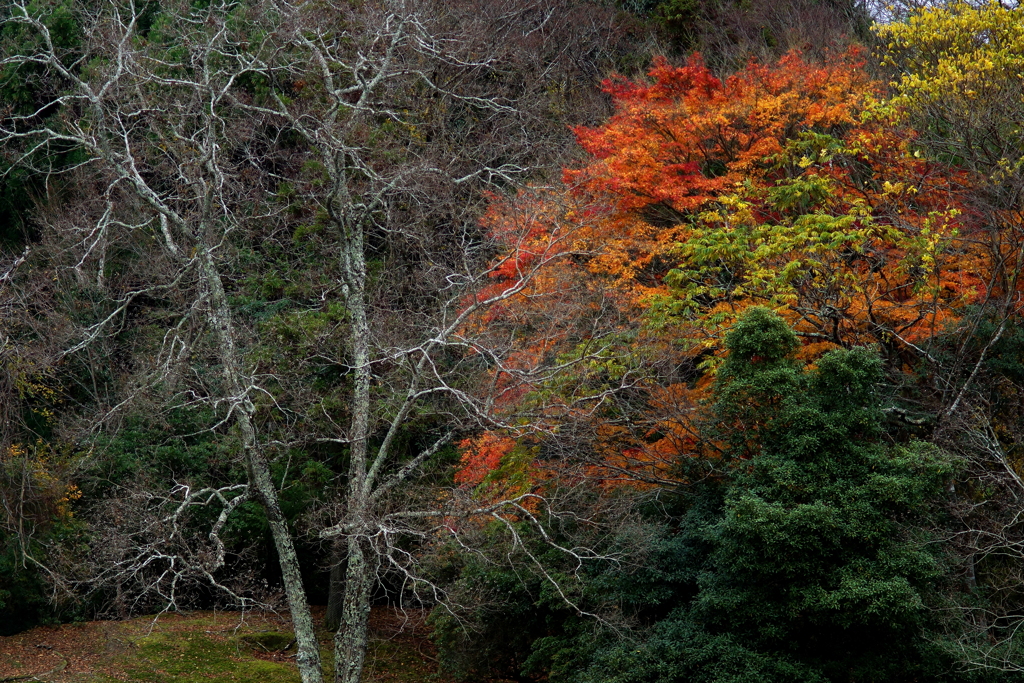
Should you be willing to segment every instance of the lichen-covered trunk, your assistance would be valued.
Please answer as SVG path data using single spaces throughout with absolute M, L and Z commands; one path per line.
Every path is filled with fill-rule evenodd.
M 341 627 L 337 631 L 334 641 L 335 663 L 335 683 L 360 683 L 368 641 L 368 624 L 371 602 L 372 573 L 365 550 L 358 537 L 349 537 L 348 548 L 348 558 L 345 575 L 345 585 Z
M 340 252 L 346 306 L 349 314 L 351 352 L 354 380 L 351 400 L 350 457 L 347 488 L 346 513 L 351 530 L 347 537 L 344 597 L 340 625 L 334 640 L 336 683 L 360 683 L 367 645 L 367 626 L 370 608 L 371 588 L 376 569 L 368 563 L 369 544 L 364 533 L 368 526 L 370 510 L 368 489 L 372 487 L 372 477 L 368 471 L 368 446 L 372 406 L 371 401 L 372 371 L 370 361 L 371 336 L 366 299 L 367 273 L 364 249 L 364 226 L 360 217 L 351 215 L 352 206 L 343 168 L 335 167 L 333 175 L 337 183 L 330 211 L 337 223 L 341 245 Z
M 291 533 L 280 507 L 276 488 L 271 478 L 268 464 L 261 452 L 247 458 L 250 481 L 266 512 L 271 533 L 278 555 L 286 597 L 291 615 L 297 647 L 296 661 L 303 683 L 323 683 L 319 648 L 312 616 L 309 608 Z
M 246 395 L 247 391 L 238 357 L 232 318 L 219 272 L 208 249 L 202 251 L 202 275 L 209 294 L 208 318 L 218 341 L 218 353 L 223 369 L 227 389 L 231 394 L 235 422 L 240 431 L 244 459 L 249 481 L 256 498 L 264 508 L 278 557 L 298 650 L 296 661 L 303 683 L 322 683 L 323 679 L 318 644 L 291 534 L 280 506 L 278 493 L 271 476 L 269 464 L 258 442 L 252 418 L 254 407 Z

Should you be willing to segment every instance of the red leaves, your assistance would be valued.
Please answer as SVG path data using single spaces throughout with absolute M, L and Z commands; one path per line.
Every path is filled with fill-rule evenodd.
M 813 128 L 829 129 L 854 123 L 854 114 L 873 87 L 861 68 L 862 56 L 853 50 L 826 67 L 810 66 L 796 53 L 789 54 L 772 67 L 751 63 L 746 69 L 722 82 L 711 74 L 697 54 L 685 66 L 673 67 L 659 58 L 649 73 L 651 84 L 635 84 L 619 77 L 607 80 L 604 89 L 613 96 L 617 112 L 600 128 L 576 128 L 578 142 L 596 160 L 584 169 L 566 171 L 566 182 L 580 184 L 589 192 L 614 203 L 622 212 L 662 203 L 681 213 L 693 212 L 749 176 L 765 172 L 764 158 L 780 152 L 786 140 L 802 130 Z
M 487 475 L 499 467 L 504 457 L 509 454 L 516 444 L 515 440 L 506 436 L 493 432 L 485 432 L 479 436 L 465 439 L 459 443 L 459 448 L 462 452 L 460 463 L 460 468 L 455 475 L 455 483 L 464 486 L 476 486 L 483 482 Z
M 914 345 L 941 331 L 961 310 L 988 294 L 981 274 L 992 272 L 991 258 L 979 248 L 973 218 L 956 206 L 971 183 L 961 170 L 923 161 L 913 150 L 913 132 L 900 127 L 898 111 L 873 99 L 877 88 L 864 71 L 861 53 L 854 49 L 823 66 L 811 65 L 793 52 L 772 66 L 753 63 L 722 82 L 695 56 L 679 68 L 657 59 L 645 84 L 614 77 L 605 82 L 616 112 L 604 125 L 574 131 L 590 161 L 563 174 L 566 188 L 525 193 L 510 202 L 494 203 L 483 222 L 506 247 L 484 295 L 520 282 L 523 288 L 483 323 L 513 329 L 515 367 L 525 359 L 536 367 L 604 344 L 636 367 L 694 367 L 697 388 L 713 375 L 721 334 L 746 307 L 763 304 L 780 311 L 806 342 L 801 353 L 808 360 L 837 345 L 872 343 Z M 694 451 L 691 395 L 653 373 L 631 390 L 648 394 L 645 408 L 634 399 L 626 430 L 613 410 L 606 425 L 595 410 L 592 451 L 603 463 L 590 470 L 595 479 L 626 470 L 649 482 L 672 476 L 672 462 Z M 497 370 L 494 385 L 505 392 L 498 407 L 510 410 L 509 402 L 533 402 L 534 414 L 573 416 L 572 399 L 600 390 L 608 375 L 599 362 L 579 360 L 576 379 L 533 384 L 510 382 Z M 458 482 L 477 485 L 512 450 L 512 440 L 487 435 L 467 444 Z

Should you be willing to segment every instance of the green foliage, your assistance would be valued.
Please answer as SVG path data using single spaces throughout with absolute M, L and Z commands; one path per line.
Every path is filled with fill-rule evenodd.
M 47 588 L 38 573 L 24 565 L 22 553 L 16 538 L 0 530 L 0 636 L 11 635 L 39 623 L 44 623 L 52 618 L 52 610 L 48 600 Z
M 75 558 L 85 529 L 75 512 L 81 493 L 71 479 L 78 456 L 70 447 L 60 447 L 38 440 L 30 445 L 15 444 L 0 451 L 0 564 L 0 635 L 8 635 L 37 624 L 75 618 L 81 615 L 81 606 L 67 603 L 62 594 L 55 597 L 42 563 L 50 563 L 50 548 L 59 547 L 65 558 Z
M 27 242 L 31 233 L 30 217 L 37 196 L 58 194 L 62 187 L 60 178 L 51 174 L 31 171 L 23 164 L 13 167 L 7 158 L 0 160 L 0 249 Z M 38 65 L 0 64 L 0 99 L 3 115 L 50 117 L 56 113 L 57 107 L 39 109 L 53 97 L 56 85 L 45 74 L 45 69 Z M 71 66 L 82 40 L 81 31 L 72 0 L 36 0 L 26 5 L 30 14 L 44 9 L 45 22 L 55 47 L 66 54 L 65 63 Z M 30 53 L 40 39 L 16 23 L 5 23 L 0 29 L 0 54 Z M 76 149 L 50 149 L 48 162 L 41 165 L 55 170 L 82 162 L 85 157 Z M 10 3 L 0 10 L 0 19 L 6 19 L 15 8 Z
M 525 522 L 518 522 L 521 544 L 511 545 L 504 524 L 495 523 L 479 530 L 482 537 L 476 540 L 479 553 L 464 554 L 454 544 L 435 555 L 434 578 L 449 584 L 452 602 L 468 607 L 453 615 L 446 607 L 436 607 L 430 618 L 442 672 L 464 682 L 485 679 L 548 676 L 553 680 L 584 667 L 599 644 L 607 644 L 607 635 L 599 624 L 567 603 L 566 598 L 587 609 L 603 607 L 620 599 L 619 593 L 631 589 L 630 597 L 621 597 L 622 603 L 669 600 L 671 596 L 658 583 L 670 561 L 641 571 L 643 578 L 630 582 L 620 580 L 620 573 L 639 566 L 630 562 L 590 561 L 581 565 L 560 550 L 540 541 Z M 609 534 L 602 529 L 595 534 L 592 545 L 600 553 L 630 557 L 638 546 L 646 546 L 631 527 Z M 570 519 L 555 520 L 545 531 L 559 544 L 581 536 Z M 585 509 L 586 502 L 581 499 L 577 512 Z M 531 560 L 522 556 L 528 550 Z M 671 543 L 663 551 L 671 552 Z M 559 582 L 556 590 L 551 580 Z M 539 572 L 537 562 L 545 568 Z
M 507 567 L 496 567 L 470 559 L 460 572 L 459 587 L 474 600 L 474 608 L 467 614 L 454 615 L 442 609 L 435 609 L 430 618 L 434 641 L 438 648 L 440 668 L 448 675 L 460 681 L 469 681 L 483 678 L 517 676 L 529 655 L 531 646 L 538 635 L 548 631 L 549 610 L 539 609 L 535 597 L 538 586 L 536 582 L 524 583 L 518 575 Z M 467 621 L 475 626 L 471 631 L 464 628 Z
M 230 475 L 232 443 L 207 428 L 218 421 L 212 411 L 177 408 L 168 411 L 161 416 L 130 415 L 114 435 L 99 434 L 91 444 L 92 456 L 89 461 L 85 484 L 87 497 L 96 498 L 106 495 L 110 488 L 129 483 L 141 483 L 149 480 L 170 481 L 194 479 L 216 481 Z
M 45 71 L 41 66 L 9 63 L 0 66 L 0 97 L 6 106 L 12 107 L 14 114 L 25 115 L 36 113 L 37 109 L 45 100 L 53 86 L 44 75 Z M 37 0 L 27 3 L 28 14 L 42 16 L 55 48 L 66 55 L 64 61 L 66 66 L 71 66 L 82 41 L 81 31 L 73 0 Z M 0 44 L 6 54 L 19 54 L 30 53 L 37 47 L 41 46 L 41 38 L 22 24 L 12 22 L 4 24 L 0 30 Z M 14 5 L 7 5 L 0 13 L 0 18 L 6 19 L 18 10 Z
M 916 442 L 896 447 L 883 444 L 881 401 L 876 388 L 882 377 L 878 355 L 865 348 L 832 351 L 809 368 L 791 358 L 797 341 L 780 317 L 765 309 L 752 309 L 737 324 L 726 339 L 730 355 L 718 374 L 706 435 L 722 454 L 701 479 L 682 488 L 683 511 L 672 543 L 677 563 L 644 599 L 655 605 L 671 594 L 675 609 L 656 622 L 642 642 L 622 643 L 600 650 L 578 681 L 626 683 L 684 681 L 907 681 L 942 680 L 949 663 L 930 642 L 945 559 L 928 531 L 955 467 L 954 460 L 931 445 Z
M 730 356 L 723 366 L 719 381 L 720 387 L 727 389 L 733 384 L 730 379 L 749 375 L 753 376 L 764 372 L 766 368 L 787 367 L 786 359 L 795 352 L 799 345 L 796 336 L 783 320 L 766 308 L 755 307 L 749 310 L 737 323 L 727 336 L 726 343 Z
M 158 415 L 130 415 L 114 435 L 101 434 L 93 439 L 81 485 L 85 495 L 82 501 L 86 508 L 139 486 L 168 487 L 168 482 L 188 483 L 194 487 L 223 485 L 245 480 L 236 437 L 212 427 L 220 421 L 212 410 L 179 407 Z M 280 454 L 271 464 L 271 476 L 280 486 L 280 505 L 287 519 L 293 524 L 313 506 L 321 502 L 330 494 L 334 473 L 310 453 L 300 449 L 291 449 Z M 229 562 L 242 558 L 247 550 L 257 549 L 262 554 L 273 548 L 264 508 L 255 500 L 240 505 L 227 520 L 221 535 L 226 547 Z M 322 549 L 314 542 L 299 542 L 296 549 L 310 573 L 307 579 L 315 596 Z M 220 510 L 217 506 L 199 506 L 191 514 L 191 523 L 201 529 L 210 530 Z M 263 571 L 271 582 L 278 580 L 272 554 Z

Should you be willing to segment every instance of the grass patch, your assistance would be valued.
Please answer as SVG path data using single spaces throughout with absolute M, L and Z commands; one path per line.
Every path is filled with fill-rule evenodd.
M 295 638 L 292 634 L 273 631 L 271 631 L 243 635 L 240 640 L 249 645 L 255 650 L 260 652 L 269 653 L 291 652 L 297 649 Z
M 252 645 L 243 641 L 249 635 L 238 639 L 213 636 L 199 630 L 152 634 L 137 641 L 135 651 L 126 663 L 125 671 L 130 680 L 153 683 L 239 683 L 244 682 L 297 683 L 300 679 L 295 668 L 282 663 L 260 660 L 252 656 Z
M 436 671 L 436 664 L 426 659 L 409 643 L 398 640 L 380 639 L 372 639 L 369 644 L 364 672 L 364 681 L 385 681 L 389 683 L 423 683 L 437 680 Z

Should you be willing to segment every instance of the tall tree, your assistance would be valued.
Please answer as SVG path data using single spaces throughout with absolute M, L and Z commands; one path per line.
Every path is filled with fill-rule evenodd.
M 589 161 L 565 172 L 564 186 L 495 205 L 485 219 L 496 235 L 527 222 L 537 240 L 561 220 L 582 220 L 572 267 L 549 270 L 499 315 L 537 336 L 520 340 L 525 359 L 558 352 L 560 360 L 602 344 L 605 362 L 584 365 L 569 393 L 588 383 L 594 399 L 595 458 L 631 477 L 645 471 L 653 483 L 663 480 L 674 455 L 693 447 L 693 428 L 686 417 L 707 387 L 721 356 L 722 333 L 750 306 L 769 305 L 787 318 L 806 342 L 801 353 L 810 358 L 831 348 L 877 342 L 893 368 L 928 356 L 922 345 L 988 295 L 983 276 L 994 263 L 975 241 L 981 226 L 965 208 L 960 192 L 972 182 L 961 170 L 923 159 L 892 106 L 872 99 L 877 87 L 867 76 L 856 50 L 822 67 L 791 53 L 772 66 L 754 64 L 722 81 L 697 58 L 679 67 L 656 61 L 649 83 L 614 78 L 606 83 L 617 112 L 599 127 L 576 129 Z M 607 377 L 627 377 L 640 389 L 619 406 L 599 389 Z M 615 311 L 610 327 L 595 331 L 583 311 Z M 530 243 L 511 242 L 507 248 L 526 264 L 530 258 Z
M 684 456 L 679 464 L 679 497 L 684 511 L 678 523 L 677 552 L 664 559 L 682 564 L 657 568 L 675 581 L 677 601 L 640 644 L 620 645 L 598 653 L 582 681 L 873 681 L 941 680 L 947 665 L 929 640 L 936 635 L 933 610 L 941 598 L 934 585 L 943 572 L 942 554 L 927 533 L 954 472 L 953 460 L 928 443 L 887 446 L 883 439 L 882 362 L 866 347 L 830 351 L 811 365 L 794 358 L 801 344 L 782 318 L 763 308 L 748 309 L 726 336 L 727 358 L 719 370 L 702 423 L 710 457 Z
M 3 143 L 22 164 L 53 174 L 52 158 L 70 147 L 83 151 L 81 165 L 70 169 L 84 190 L 75 204 L 49 211 L 48 233 L 59 275 L 78 290 L 67 298 L 90 311 L 88 325 L 69 324 L 62 358 L 76 358 L 105 343 L 122 343 L 141 311 L 147 311 L 154 336 L 138 335 L 130 371 L 116 381 L 114 404 L 91 405 L 93 427 L 140 400 L 208 406 L 237 448 L 244 479 L 196 486 L 182 481 L 139 521 L 138 545 L 110 544 L 123 552 L 104 574 L 148 577 L 159 563 L 153 590 L 173 592 L 188 577 L 205 579 L 231 593 L 216 577 L 225 562 L 224 527 L 247 500 L 259 502 L 269 523 L 296 632 L 303 681 L 322 680 L 319 653 L 293 540 L 270 465 L 281 448 L 327 442 L 340 446 L 345 460 L 338 504 L 323 513 L 322 539 L 341 539 L 345 572 L 343 613 L 335 643 L 336 679 L 352 683 L 361 679 L 372 587 L 382 572 L 391 571 L 415 585 L 419 580 L 408 545 L 454 529 L 445 519 L 476 515 L 498 520 L 506 507 L 528 515 L 521 496 L 464 507 L 456 496 L 441 510 L 434 495 L 408 488 L 464 424 L 492 421 L 490 393 L 467 380 L 486 364 L 501 363 L 507 349 L 479 341 L 465 321 L 522 290 L 551 260 L 565 257 L 561 235 L 532 264 L 487 297 L 467 298 L 508 259 L 489 264 L 490 245 L 476 233 L 473 212 L 453 209 L 484 186 L 501 186 L 531 172 L 536 159 L 525 140 L 539 130 L 552 131 L 546 108 L 590 104 L 568 76 L 595 63 L 515 59 L 509 64 L 482 50 L 497 45 L 507 53 L 530 55 L 529 40 L 560 51 L 548 32 L 569 27 L 561 3 L 490 3 L 482 15 L 472 4 L 395 1 L 327 6 L 285 2 L 168 4 L 156 9 L 128 4 L 73 8 L 85 41 L 67 49 L 55 42 L 44 7 L 12 2 L 5 30 L 24 39 L 4 59 L 5 67 L 30 68 L 59 84 L 59 94 L 28 113 L 8 113 L 3 122 Z M 283 315 L 264 327 L 239 309 L 245 265 L 257 262 L 268 227 L 292 230 L 301 252 L 304 237 L 339 279 L 315 278 L 328 332 L 303 339 L 312 356 L 344 377 L 338 392 L 327 400 L 289 410 L 276 401 L 304 379 L 280 376 L 253 339 L 287 330 Z M 193 509 L 213 507 L 205 550 L 183 528 Z M 597 54 L 611 14 L 594 12 L 589 29 L 571 35 Z M 524 87 L 514 70 L 540 66 L 548 77 Z M 422 426 L 416 440 L 406 433 L 414 419 Z

